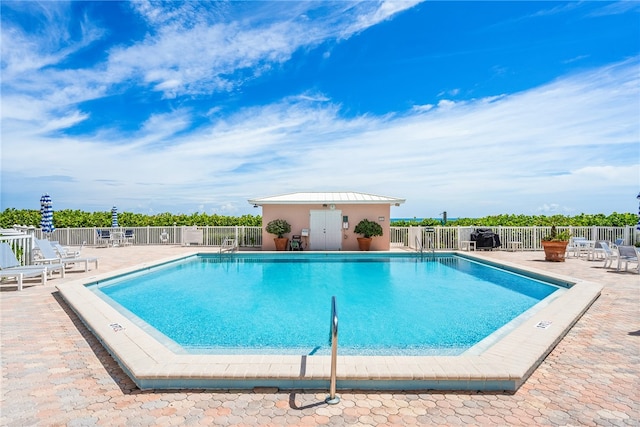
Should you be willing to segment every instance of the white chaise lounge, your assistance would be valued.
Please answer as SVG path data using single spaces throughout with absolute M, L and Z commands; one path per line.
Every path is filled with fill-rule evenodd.
M 98 266 L 98 258 L 94 257 L 72 257 L 64 258 L 59 256 L 49 241 L 41 239 L 35 239 L 36 246 L 39 250 L 41 257 L 34 261 L 39 264 L 60 263 L 66 267 L 67 265 L 84 263 L 84 270 L 85 272 L 89 271 L 89 263 L 94 263 L 97 270 Z
M 2 285 L 7 284 L 4 279 L 12 279 L 16 280 L 19 292 L 23 290 L 23 279 L 30 278 L 41 277 L 41 282 L 44 286 L 46 284 L 50 266 L 45 265 L 37 266 L 22 266 L 13 252 L 10 245 L 5 242 L 0 242 L 0 280 Z M 57 266 L 53 265 L 51 267 L 55 268 Z M 60 267 L 62 272 L 64 269 Z

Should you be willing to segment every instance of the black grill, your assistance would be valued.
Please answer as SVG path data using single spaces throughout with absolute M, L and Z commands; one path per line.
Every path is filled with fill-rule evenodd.
M 492 250 L 493 248 L 497 248 L 501 246 L 499 236 L 490 229 L 479 228 L 471 233 L 471 240 L 475 242 L 475 250 Z

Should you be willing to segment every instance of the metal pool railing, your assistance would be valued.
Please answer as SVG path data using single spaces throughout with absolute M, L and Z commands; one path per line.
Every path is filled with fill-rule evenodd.
M 331 404 L 336 404 L 340 402 L 340 398 L 336 396 L 337 374 L 337 359 L 338 337 L 338 318 L 336 304 L 336 297 L 332 295 L 331 316 L 331 320 L 330 341 L 332 349 L 331 354 L 330 392 L 330 394 L 325 400 L 326 403 Z

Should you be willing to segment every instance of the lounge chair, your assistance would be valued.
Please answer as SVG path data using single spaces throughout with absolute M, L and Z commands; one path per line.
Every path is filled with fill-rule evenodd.
M 62 258 L 76 258 L 80 257 L 81 252 L 86 242 L 83 242 L 79 249 L 73 252 L 70 248 L 64 247 L 57 242 L 50 242 L 58 254 Z
M 36 263 L 45 264 L 53 262 L 59 263 L 66 267 L 67 265 L 72 264 L 84 263 L 85 268 L 84 270 L 86 273 L 89 269 L 89 263 L 94 263 L 97 270 L 98 266 L 98 259 L 94 257 L 74 257 L 64 258 L 59 256 L 49 241 L 41 239 L 35 239 L 35 242 L 41 257 L 35 260 Z
M 625 266 L 625 271 L 627 271 L 629 263 L 636 263 L 635 271 L 640 272 L 640 255 L 637 249 L 633 246 L 618 246 L 618 261 L 617 270 L 620 271 L 623 262 Z
M 4 279 L 16 279 L 19 292 L 23 290 L 23 279 L 37 277 L 41 277 L 41 282 L 44 286 L 47 281 L 47 276 L 50 270 L 47 265 L 39 266 L 21 266 L 20 263 L 13 252 L 9 244 L 5 242 L 0 242 L 0 280 L 2 280 L 2 284 L 5 284 Z

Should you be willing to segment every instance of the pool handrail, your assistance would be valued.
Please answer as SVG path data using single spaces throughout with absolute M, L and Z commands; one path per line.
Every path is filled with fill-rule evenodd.
M 329 394 L 325 400 L 326 403 L 331 404 L 335 404 L 339 403 L 340 399 L 336 394 L 336 384 L 337 380 L 336 376 L 337 362 L 338 330 L 338 319 L 336 305 L 336 297 L 332 295 L 331 322 L 331 328 L 330 339 L 332 348 L 331 359 L 330 391 Z

